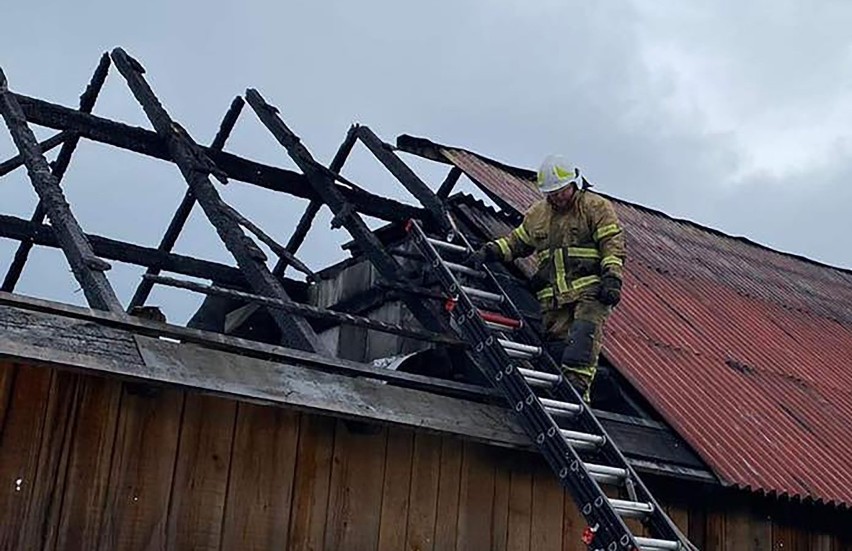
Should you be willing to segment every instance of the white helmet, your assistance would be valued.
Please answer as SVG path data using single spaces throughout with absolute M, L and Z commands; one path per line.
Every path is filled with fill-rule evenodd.
M 582 181 L 581 177 L 580 170 L 560 155 L 549 155 L 542 163 L 537 175 L 537 184 L 539 191 L 545 194 L 554 192 L 564 188 L 573 183 L 580 186 Z

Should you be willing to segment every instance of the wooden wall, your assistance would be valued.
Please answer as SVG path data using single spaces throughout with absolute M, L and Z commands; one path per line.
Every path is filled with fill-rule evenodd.
M 408 430 L 358 425 L 323 417 L 170 389 L 151 390 L 113 380 L 34 366 L 0 364 L 0 549 L 140 549 L 457 550 L 578 550 L 584 523 L 540 460 L 529 454 Z M 781 522 L 772 508 L 759 510 L 733 499 L 715 508 L 700 498 L 695 504 L 670 509 L 673 517 L 704 550 L 851 550 L 834 535 L 801 529 L 793 516 Z

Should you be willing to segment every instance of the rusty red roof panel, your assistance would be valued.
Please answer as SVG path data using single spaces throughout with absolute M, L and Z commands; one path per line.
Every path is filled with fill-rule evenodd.
M 659 212 L 613 200 L 627 235 L 629 256 L 626 266 L 624 299 L 608 324 L 604 355 L 640 391 L 678 433 L 690 443 L 723 482 L 743 489 L 843 506 L 852 506 L 852 317 L 852 273 L 782 253 L 687 222 L 675 220 Z M 469 151 L 445 148 L 439 151 L 499 203 L 522 213 L 540 197 L 529 178 L 522 177 L 517 170 L 508 171 Z

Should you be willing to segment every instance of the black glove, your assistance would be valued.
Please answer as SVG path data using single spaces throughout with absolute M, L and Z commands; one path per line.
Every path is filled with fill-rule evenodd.
M 491 243 L 488 243 L 469 255 L 463 262 L 465 265 L 473 269 L 480 269 L 486 261 L 495 260 L 496 256 Z
M 602 278 L 598 294 L 598 299 L 602 304 L 610 306 L 615 306 L 620 302 L 622 282 L 620 278 L 611 275 L 607 275 Z

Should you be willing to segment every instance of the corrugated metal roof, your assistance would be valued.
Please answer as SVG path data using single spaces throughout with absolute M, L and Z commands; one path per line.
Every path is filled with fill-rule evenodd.
M 626 267 L 624 299 L 607 326 L 604 355 L 700 454 L 724 483 L 754 491 L 846 506 L 852 505 L 852 315 L 852 273 L 782 253 L 687 222 L 675 220 L 659 212 L 613 200 L 627 234 L 629 257 Z M 469 151 L 443 148 L 440 152 L 492 196 L 521 213 L 540 197 L 536 189 L 515 170 L 510 173 Z

